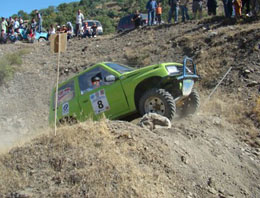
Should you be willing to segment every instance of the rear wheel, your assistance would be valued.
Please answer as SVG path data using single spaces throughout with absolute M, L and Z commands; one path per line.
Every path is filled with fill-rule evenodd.
M 163 89 L 151 89 L 144 93 L 139 102 L 139 111 L 141 115 L 143 115 L 150 112 L 159 114 L 168 118 L 171 119 L 174 117 L 176 110 L 175 102 L 171 94 L 165 90 Z
M 194 89 L 187 98 L 183 101 L 183 105 L 182 105 L 180 113 L 182 117 L 184 117 L 188 115 L 193 114 L 197 111 L 200 105 L 200 98 L 198 92 Z

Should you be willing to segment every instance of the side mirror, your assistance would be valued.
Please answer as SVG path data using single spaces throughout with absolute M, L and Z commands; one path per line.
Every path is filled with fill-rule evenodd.
M 105 77 L 105 81 L 108 82 L 114 82 L 116 79 L 117 78 L 113 75 L 109 75 Z

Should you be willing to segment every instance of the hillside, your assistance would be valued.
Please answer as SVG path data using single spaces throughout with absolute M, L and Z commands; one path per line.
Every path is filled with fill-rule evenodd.
M 201 108 L 197 115 L 183 119 L 176 119 L 172 121 L 173 128 L 151 131 L 145 130 L 129 122 L 115 121 L 89 122 L 70 127 L 59 128 L 57 137 L 53 136 L 47 124 L 50 93 L 55 81 L 56 55 L 51 54 L 48 43 L 0 45 L 0 56 L 26 49 L 27 53 L 22 55 L 23 63 L 19 66 L 13 66 L 15 71 L 13 79 L 8 81 L 1 87 L 0 104 L 0 149 L 3 153 L 0 158 L 0 179 L 0 196 L 7 197 L 147 197 L 260 197 L 259 159 L 260 149 L 259 118 L 260 110 L 256 102 L 259 97 L 260 54 L 259 49 L 260 37 L 259 20 L 235 22 L 216 17 L 202 20 L 198 23 L 190 22 L 184 24 L 149 27 L 123 34 L 105 36 L 94 39 L 69 40 L 67 52 L 61 55 L 61 80 L 64 80 L 94 63 L 102 61 L 114 61 L 138 67 L 160 62 L 175 61 L 180 63 L 185 55 L 192 57 L 196 63 L 201 77 L 197 87 L 202 98 Z M 207 102 L 207 96 L 230 67 L 232 71 L 223 82 L 211 99 Z M 22 145 L 5 152 L 15 144 Z M 36 136 L 35 140 L 26 140 Z

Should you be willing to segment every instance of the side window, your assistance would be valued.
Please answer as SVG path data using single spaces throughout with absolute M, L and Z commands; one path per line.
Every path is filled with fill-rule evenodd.
M 115 83 L 113 82 L 106 82 L 105 79 L 107 76 L 112 75 L 112 74 L 102 68 L 101 71 L 103 79 L 101 80 L 103 80 L 103 84 L 105 85 L 109 85 Z
M 59 88 L 58 95 L 58 106 L 63 103 L 67 102 L 73 99 L 75 95 L 74 80 L 73 80 Z M 53 108 L 55 105 L 55 92 L 54 95 L 54 99 Z
M 81 95 L 85 94 L 85 93 L 95 89 L 99 88 L 100 86 L 107 85 L 111 84 L 111 82 L 105 82 L 105 77 L 112 74 L 102 68 L 97 67 L 97 68 L 94 69 L 90 71 L 86 72 L 80 76 L 79 77 L 79 84 Z

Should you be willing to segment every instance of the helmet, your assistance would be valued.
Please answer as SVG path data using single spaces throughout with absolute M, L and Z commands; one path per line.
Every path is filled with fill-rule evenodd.
M 99 78 L 101 77 L 96 76 L 94 77 L 93 77 L 91 81 L 94 82 L 102 80 Z

